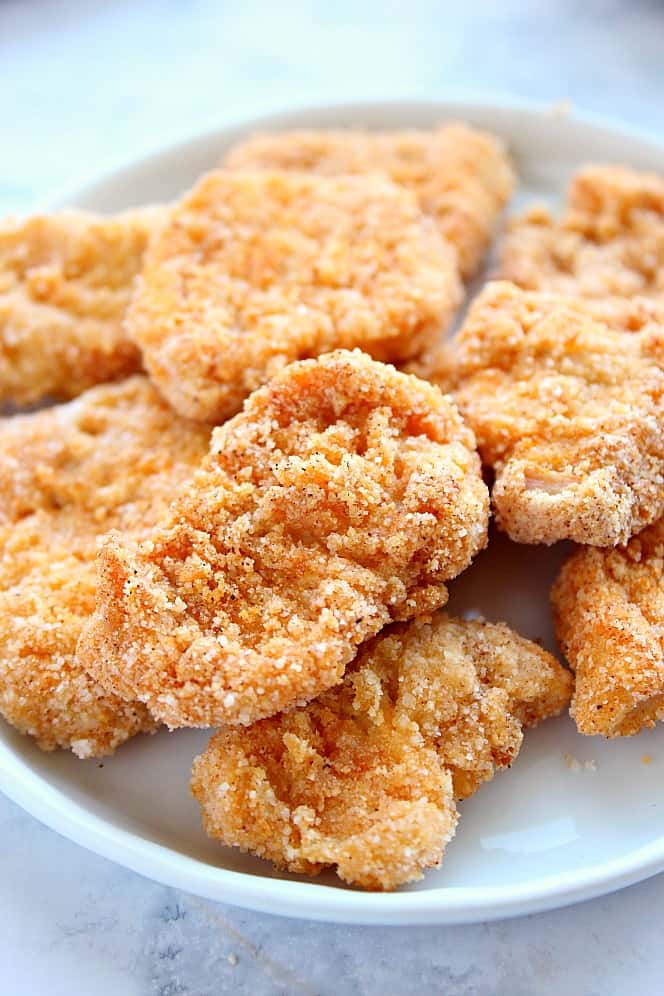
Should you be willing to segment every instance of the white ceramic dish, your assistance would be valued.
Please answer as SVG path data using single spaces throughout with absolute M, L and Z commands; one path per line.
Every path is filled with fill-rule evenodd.
M 186 731 L 136 739 L 103 763 L 78 761 L 68 753 L 45 754 L 0 722 L 0 789 L 36 817 L 73 840 L 144 875 L 206 897 L 264 911 L 314 919 L 364 923 L 453 923 L 478 921 L 548 909 L 615 890 L 664 869 L 663 727 L 625 741 L 608 743 L 579 736 L 568 718 L 559 718 L 528 734 L 518 762 L 462 806 L 462 820 L 440 871 L 428 874 L 422 882 L 393 894 L 368 894 L 346 888 L 331 874 L 314 881 L 274 873 L 269 865 L 209 841 L 201 830 L 198 810 L 187 790 L 191 760 L 207 741 L 207 733 Z M 305 109 L 221 129 L 139 161 L 67 196 L 69 204 L 106 211 L 172 197 L 218 160 L 224 149 L 244 134 L 260 128 L 343 126 L 395 127 L 426 126 L 457 117 L 501 134 L 512 150 L 521 178 L 520 200 L 558 197 L 570 172 L 586 161 L 617 161 L 664 171 L 664 149 L 642 136 L 551 110 L 445 102 L 404 102 Z M 498 536 L 469 572 L 452 585 L 451 611 L 479 610 L 489 618 L 504 619 L 553 649 L 547 599 L 548 586 L 564 551 L 514 546 Z

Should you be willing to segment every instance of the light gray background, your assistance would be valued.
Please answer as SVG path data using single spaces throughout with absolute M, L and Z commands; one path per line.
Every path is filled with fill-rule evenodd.
M 556 0 L 456 2 L 318 0 L 308 3 L 194 0 L 86 0 L 0 0 L 0 213 L 28 209 L 55 189 L 101 172 L 144 151 L 246 112 L 260 112 L 301 99 L 444 95 L 450 91 L 573 101 L 577 106 L 664 134 L 664 5 L 656 0 Z M 447 996 L 614 996 L 662 992 L 664 877 L 573 909 L 503 923 L 455 928 L 354 928 L 293 922 L 215 905 L 145 881 L 60 839 L 0 796 L 0 991 L 7 996 L 212 996 L 223 993 L 280 994 L 360 994 L 443 993 Z

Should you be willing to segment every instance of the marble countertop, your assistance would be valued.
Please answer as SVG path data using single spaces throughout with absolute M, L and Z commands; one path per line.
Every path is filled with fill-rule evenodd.
M 233 116 L 305 100 L 359 97 L 444 95 L 452 91 L 571 101 L 577 106 L 664 133 L 664 7 L 656 0 L 520 0 L 480 0 L 474 4 L 413 0 L 409 3 L 341 0 L 272 4 L 255 0 L 58 0 L 0 0 L 0 58 L 2 149 L 0 160 L 0 214 L 29 208 L 55 189 L 105 170 L 144 151 Z M 152 883 L 66 842 L 0 796 L 0 990 L 10 996 L 216 996 L 221 993 L 284 994 L 398 994 L 408 991 L 463 996 L 619 996 L 627 992 L 659 992 L 662 977 L 661 910 L 664 904 L 664 875 L 607 898 L 565 910 L 501 923 L 452 928 L 366 928 L 302 923 L 222 907 Z

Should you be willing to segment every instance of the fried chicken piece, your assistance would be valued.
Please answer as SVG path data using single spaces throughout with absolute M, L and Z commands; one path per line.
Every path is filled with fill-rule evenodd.
M 379 173 L 414 192 L 423 211 L 434 218 L 443 236 L 454 246 L 463 278 L 467 280 L 478 270 L 493 233 L 499 215 L 512 193 L 514 176 L 508 156 L 496 136 L 453 122 L 431 130 L 409 130 L 378 132 L 355 130 L 296 131 L 254 135 L 232 148 L 225 158 L 225 166 L 235 169 L 273 168 L 311 172 L 328 176 Z
M 498 525 L 517 542 L 550 544 L 565 538 L 589 545 L 610 546 L 622 542 L 664 513 L 664 439 L 661 428 L 664 415 L 664 328 L 655 327 L 627 336 L 595 321 L 571 299 L 519 290 L 513 284 L 490 283 L 473 305 L 464 326 L 446 356 L 448 367 L 437 374 L 446 389 L 453 387 L 460 410 L 476 434 L 482 459 L 496 471 L 493 499 Z
M 536 207 L 511 221 L 503 247 L 500 270 L 501 276 L 526 289 L 548 291 L 585 298 L 596 316 L 614 328 L 629 330 L 649 319 L 664 324 L 664 176 L 613 166 L 586 167 L 573 178 L 569 189 L 567 206 L 558 220 L 546 208 Z
M 114 527 L 138 536 L 157 520 L 206 452 L 209 433 L 176 417 L 144 377 L 136 376 L 118 384 L 92 388 L 70 403 L 36 413 L 0 419 L 0 713 L 22 732 L 32 735 L 44 750 L 69 746 L 80 758 L 109 753 L 136 732 L 155 728 L 146 708 L 104 692 L 73 658 L 77 639 L 95 604 L 95 558 L 100 537 Z
M 173 727 L 252 722 L 297 703 L 303 703 L 340 681 L 359 644 L 376 634 L 385 624 L 431 611 L 447 601 L 445 582 L 460 573 L 487 541 L 488 496 L 471 432 L 464 426 L 455 407 L 435 387 L 376 362 L 360 352 L 341 351 L 290 366 L 248 400 L 242 413 L 215 430 L 209 457 L 200 473 L 142 545 L 118 537 L 106 543 L 101 554 L 97 611 L 79 642 L 79 658 L 110 690 L 146 703 L 155 717 Z
M 332 864 L 343 880 L 372 889 L 389 889 L 422 877 L 423 870 L 440 864 L 444 848 L 453 835 L 457 820 L 456 799 L 466 798 L 516 758 L 522 741 L 522 728 L 561 711 L 569 701 L 572 677 L 547 653 L 501 624 L 457 620 L 438 612 L 430 623 L 420 620 L 391 627 L 364 647 L 341 683 L 305 707 L 258 722 L 245 731 L 228 727 L 216 734 L 193 766 L 192 791 L 202 808 L 205 827 L 210 836 L 266 858 L 291 871 L 313 874 Z
M 181 202 L 147 253 L 145 267 L 128 315 L 128 329 L 141 348 L 152 379 L 177 411 L 188 417 L 217 422 L 237 412 L 246 396 L 293 360 L 319 355 L 339 347 L 360 347 L 379 360 L 399 360 L 419 354 L 449 322 L 462 296 L 453 252 L 419 209 L 414 195 L 378 177 L 324 178 L 284 172 L 239 173 L 219 171 L 207 174 Z
M 8 220 L 0 223 L 0 404 L 29 405 L 48 397 L 62 399 L 72 398 L 95 384 L 121 378 L 140 369 L 140 352 L 123 330 L 122 322 L 148 240 L 162 215 L 159 208 L 147 208 L 108 218 L 79 211 L 46 216 L 35 216 L 22 221 Z
M 576 689 L 571 711 L 580 733 L 613 737 L 632 735 L 664 718 L 664 519 L 660 519 L 621 547 L 609 550 L 579 549 L 566 561 L 552 590 L 552 599 L 557 635 L 562 649 L 576 673 Z

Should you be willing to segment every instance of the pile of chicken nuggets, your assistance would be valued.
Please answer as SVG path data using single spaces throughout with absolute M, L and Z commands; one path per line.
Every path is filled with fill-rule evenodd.
M 0 223 L 0 511 L 0 713 L 44 750 L 71 749 L 80 759 L 108 755 L 137 733 L 196 726 L 216 731 L 193 767 L 191 787 L 210 836 L 309 876 L 331 866 L 350 884 L 372 889 L 393 889 L 438 866 L 459 822 L 458 803 L 516 760 L 526 729 L 568 708 L 581 734 L 630 736 L 664 716 L 664 177 L 611 165 L 586 167 L 573 177 L 561 216 L 537 206 L 499 228 L 516 176 L 500 140 L 457 122 L 425 132 L 302 131 L 250 136 L 177 202 L 105 217 L 75 211 Z M 486 545 L 490 519 L 517 544 L 577 543 L 555 582 L 550 600 L 566 666 L 506 625 L 447 615 L 448 586 Z M 495 239 L 498 260 L 452 339 L 450 332 Z

